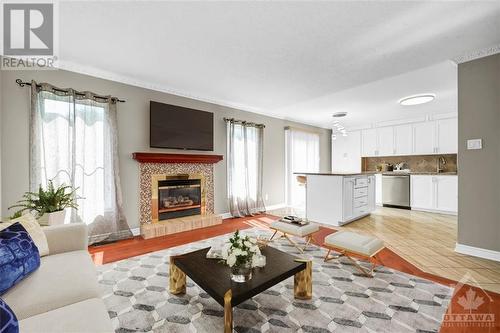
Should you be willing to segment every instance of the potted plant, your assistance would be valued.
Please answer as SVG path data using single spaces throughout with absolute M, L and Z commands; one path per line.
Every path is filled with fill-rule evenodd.
M 65 213 L 65 209 L 69 207 L 77 209 L 76 197 L 75 192 L 77 190 L 63 184 L 57 187 L 55 187 L 52 181 L 48 181 L 47 187 L 45 190 L 40 184 L 38 192 L 27 192 L 23 195 L 23 199 L 19 201 L 14 205 L 8 208 L 22 208 L 14 213 L 14 215 L 18 216 L 26 211 L 32 212 L 36 212 L 39 224 L 42 225 L 55 225 L 64 223 Z
M 259 265 L 261 253 L 256 240 L 251 239 L 247 236 L 241 237 L 238 229 L 224 246 L 222 249 L 222 257 L 227 265 L 231 268 L 231 279 L 236 282 L 246 282 L 252 278 L 252 268 Z

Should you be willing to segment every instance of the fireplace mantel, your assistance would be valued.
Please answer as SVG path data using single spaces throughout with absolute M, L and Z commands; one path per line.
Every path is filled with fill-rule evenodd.
M 141 163 L 196 163 L 215 164 L 223 159 L 223 155 L 197 154 L 176 154 L 162 153 L 140 152 L 136 152 L 132 154 L 133 159 L 134 159 Z

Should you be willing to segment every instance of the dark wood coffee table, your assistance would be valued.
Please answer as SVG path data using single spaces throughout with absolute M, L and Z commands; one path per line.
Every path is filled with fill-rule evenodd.
M 215 260 L 205 258 L 209 248 L 203 249 L 177 256 L 170 257 L 170 280 L 169 291 L 173 294 L 183 294 L 186 290 L 186 275 L 188 276 L 217 302 L 224 307 L 224 333 L 231 333 L 233 327 L 232 308 L 288 278 L 294 275 L 294 295 L 296 299 L 312 299 L 312 261 L 301 259 L 271 247 L 267 246 L 260 251 L 266 256 L 266 266 L 262 268 L 254 268 L 252 280 L 244 283 L 234 283 L 230 277 L 230 268 L 226 265 Z

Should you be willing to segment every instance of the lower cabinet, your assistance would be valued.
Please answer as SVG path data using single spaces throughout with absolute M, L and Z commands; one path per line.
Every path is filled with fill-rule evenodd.
M 345 221 L 352 219 L 354 216 L 354 192 L 355 178 L 344 178 L 343 183 L 343 194 L 342 192 L 343 198 L 342 205 L 343 207 L 342 220 Z
M 411 207 L 413 210 L 434 211 L 455 214 L 457 213 L 458 199 L 458 177 L 455 175 L 411 175 L 411 182 L 410 186 L 411 196 Z
M 435 176 L 436 196 L 435 198 L 436 202 L 436 209 L 440 211 L 457 213 L 458 207 L 458 185 L 457 176 Z
M 376 180 L 374 175 L 359 174 L 346 176 L 339 174 L 324 175 L 318 174 L 307 174 L 306 199 L 306 216 L 311 221 L 336 226 L 340 226 L 347 223 L 368 215 L 375 209 Z
M 376 174 L 375 177 L 375 204 L 379 206 L 382 206 L 382 174 Z

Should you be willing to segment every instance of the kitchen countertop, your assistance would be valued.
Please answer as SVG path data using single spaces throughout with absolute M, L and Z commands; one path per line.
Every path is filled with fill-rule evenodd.
M 418 171 L 412 172 L 414 171 L 406 172 L 392 172 L 389 171 L 385 172 L 376 172 L 377 174 L 388 175 L 457 175 L 457 172 L 416 172 Z
M 372 175 L 376 174 L 389 175 L 457 175 L 457 172 L 414 172 L 413 171 L 409 172 L 394 172 L 388 171 L 384 172 L 372 171 L 365 171 L 363 172 L 356 172 L 348 173 L 350 172 L 342 173 L 337 173 L 333 172 L 329 173 L 306 173 L 296 172 L 293 174 L 300 175 L 306 175 L 304 176 L 310 175 L 333 176 L 353 176 Z
M 306 173 L 296 172 L 293 174 L 300 175 L 306 175 L 304 176 L 311 175 L 332 176 L 356 176 L 369 175 L 373 175 L 377 173 L 378 172 L 372 171 L 368 171 L 364 172 L 340 173 Z

